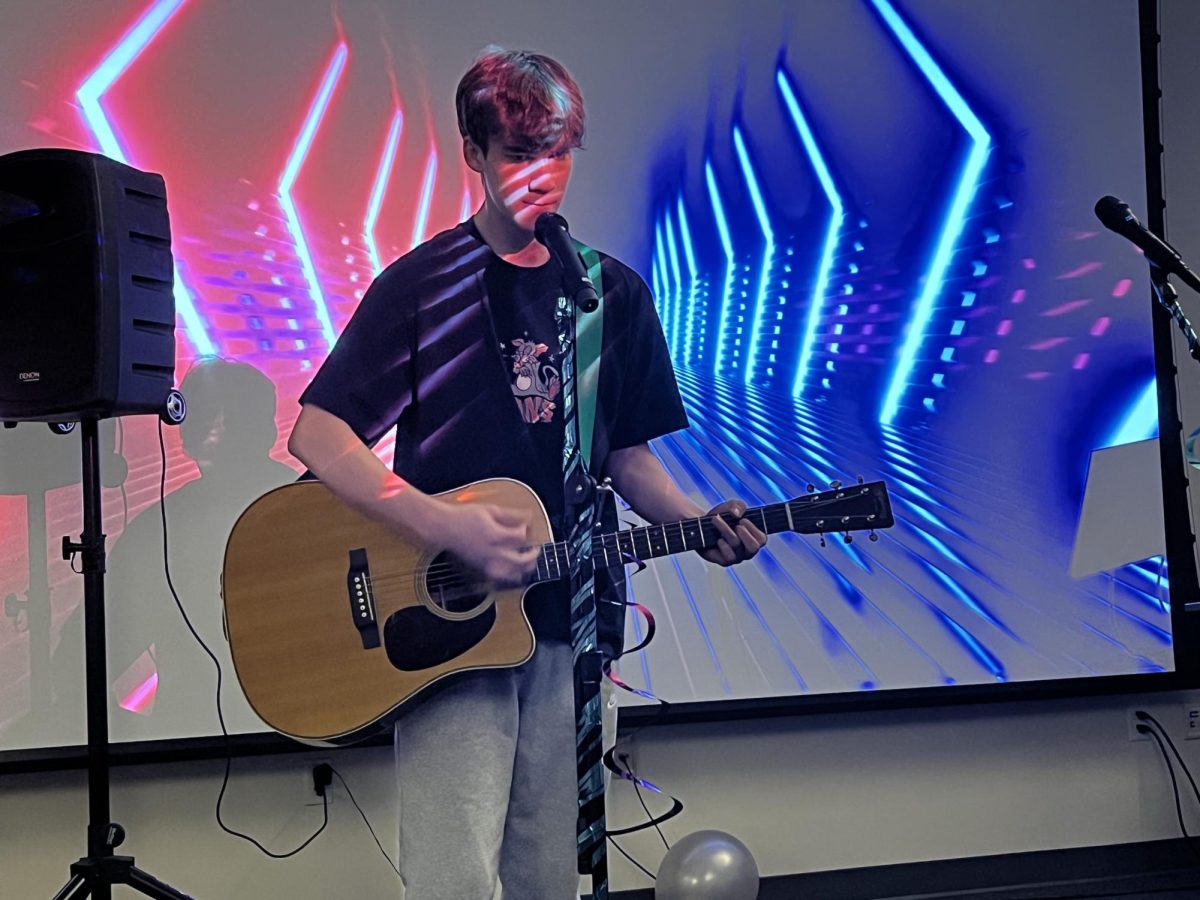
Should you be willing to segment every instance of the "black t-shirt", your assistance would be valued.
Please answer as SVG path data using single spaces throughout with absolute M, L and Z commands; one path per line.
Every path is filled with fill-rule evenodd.
M 561 282 L 558 269 L 552 262 L 533 268 L 516 266 L 498 258 L 486 267 L 484 278 L 493 325 L 499 338 L 497 348 L 506 365 L 515 402 L 532 445 L 531 464 L 523 479 L 541 498 L 558 532 L 563 509 L 562 468 L 564 429 L 561 370 L 555 313 Z
M 470 221 L 438 235 L 394 262 L 376 279 L 300 402 L 320 407 L 346 422 L 363 441 L 371 446 L 396 425 L 395 472 L 423 491 L 436 494 L 483 478 L 510 477 L 528 484 L 542 498 L 560 540 L 563 505 L 561 392 L 550 396 L 560 365 L 554 315 L 558 273 L 553 265 L 524 269 L 505 262 L 493 253 Z M 602 254 L 603 336 L 591 460 L 592 474 L 603 477 L 608 454 L 688 426 L 652 297 L 641 277 L 617 260 Z M 569 600 L 561 586 L 552 603 L 531 597 L 526 606 L 538 638 L 569 640 Z M 618 606 L 601 603 L 598 621 L 600 647 L 610 655 L 621 648 L 624 616 Z M 597 590 L 619 589 L 619 572 L 610 580 L 599 574 Z M 603 530 L 618 527 L 611 510 Z

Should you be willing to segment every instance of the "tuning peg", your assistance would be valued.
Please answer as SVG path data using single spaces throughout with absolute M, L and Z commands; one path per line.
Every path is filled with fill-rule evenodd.
M 860 485 L 865 483 L 865 479 L 862 475 L 858 475 L 856 479 L 858 484 L 860 484 Z
M 806 486 L 806 492 L 810 493 L 814 493 L 816 490 L 815 484 L 809 483 Z
M 843 542 L 846 544 L 851 544 L 853 541 L 853 536 L 849 533 L 843 533 Z
M 868 535 L 868 539 L 873 542 L 878 542 L 879 538 L 876 532 L 872 529 Z
M 827 545 L 827 543 L 824 534 L 820 536 L 819 546 L 824 549 Z
M 830 482 L 830 487 L 835 490 L 842 486 L 842 482 L 838 480 L 835 480 Z

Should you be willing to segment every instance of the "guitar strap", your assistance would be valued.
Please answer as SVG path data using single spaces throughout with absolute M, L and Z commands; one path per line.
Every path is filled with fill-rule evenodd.
M 564 403 L 564 431 L 563 476 L 566 513 L 564 523 L 574 519 L 567 542 L 571 597 L 571 629 L 574 659 L 579 810 L 577 842 L 579 872 L 591 875 L 593 900 L 607 900 L 608 895 L 600 685 L 602 659 L 598 648 L 595 588 L 591 558 L 595 511 L 594 484 L 589 477 L 603 336 L 603 291 L 599 256 L 593 249 L 576 242 L 600 301 L 600 307 L 577 322 L 574 301 L 560 296 L 556 309 Z

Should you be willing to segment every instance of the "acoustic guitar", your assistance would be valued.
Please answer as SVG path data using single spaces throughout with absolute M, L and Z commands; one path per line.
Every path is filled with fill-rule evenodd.
M 237 520 L 227 544 L 222 579 L 226 634 L 239 682 L 252 708 L 272 729 L 304 743 L 327 747 L 352 743 L 390 725 L 407 703 L 438 681 L 464 671 L 521 665 L 531 657 L 536 643 L 523 606 L 531 586 L 569 576 L 567 543 L 554 543 L 547 513 L 533 490 L 518 481 L 497 478 L 476 482 L 439 495 L 458 502 L 494 504 L 529 514 L 533 546 L 543 545 L 529 586 L 497 589 L 450 554 L 419 548 L 343 503 L 319 481 L 296 482 L 271 491 L 254 502 Z M 786 531 L 808 534 L 871 532 L 894 524 L 884 483 L 848 485 L 745 511 L 745 517 L 768 534 Z M 719 536 L 710 519 L 704 517 L 595 535 L 591 564 L 610 568 L 715 545 Z

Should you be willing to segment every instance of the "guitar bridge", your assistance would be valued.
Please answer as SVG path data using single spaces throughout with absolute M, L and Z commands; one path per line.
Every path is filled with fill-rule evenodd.
M 352 617 L 361 639 L 364 650 L 377 648 L 381 645 L 366 549 L 359 548 L 349 551 L 350 564 L 347 576 L 347 585 Z

